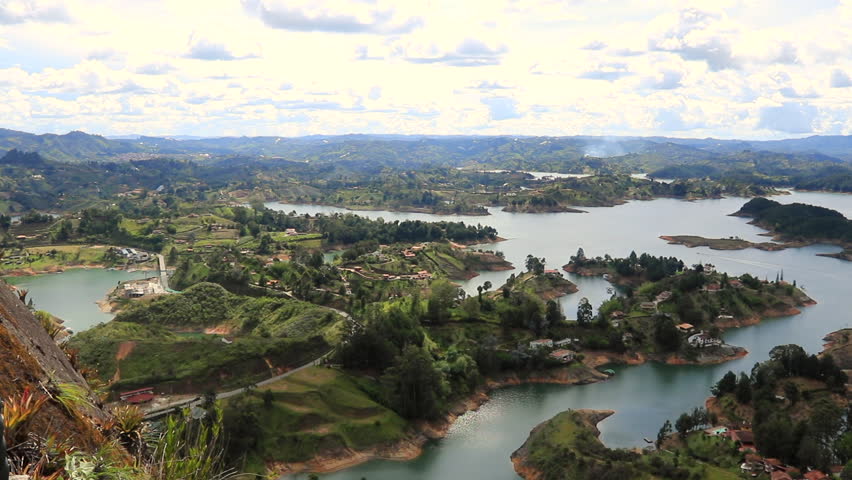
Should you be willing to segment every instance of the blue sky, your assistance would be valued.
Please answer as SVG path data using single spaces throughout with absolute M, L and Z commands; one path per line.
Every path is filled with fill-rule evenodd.
M 852 134 L 852 0 L 697 0 L 405 0 L 224 0 L 0 0 L 0 127 L 44 133 L 80 130 L 108 135 L 296 135 L 357 133 L 577 135 L 653 135 L 771 139 L 823 134 Z

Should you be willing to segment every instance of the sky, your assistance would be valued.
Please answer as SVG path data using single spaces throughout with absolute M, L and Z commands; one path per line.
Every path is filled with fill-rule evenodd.
M 0 127 L 39 133 L 78 130 L 106 135 L 289 136 L 356 133 L 511 135 L 642 135 L 766 139 L 852 133 L 852 0 L 153 0 L 0 0 Z

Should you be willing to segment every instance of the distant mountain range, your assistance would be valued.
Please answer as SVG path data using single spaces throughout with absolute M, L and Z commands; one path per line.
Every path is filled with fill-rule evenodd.
M 294 161 L 309 161 L 343 159 L 390 160 L 397 162 L 434 163 L 445 165 L 463 165 L 497 159 L 504 163 L 514 157 L 537 158 L 534 163 L 575 162 L 585 157 L 611 158 L 632 155 L 666 157 L 669 164 L 676 160 L 680 163 L 705 162 L 746 151 L 810 156 L 823 161 L 840 160 L 844 162 L 852 162 L 852 136 L 814 136 L 806 138 L 768 141 L 670 138 L 666 137 L 608 137 L 586 136 L 556 137 L 502 136 L 365 135 L 361 134 L 332 136 L 318 135 L 299 137 L 231 137 L 209 138 L 189 136 L 159 137 L 132 135 L 111 138 L 75 131 L 63 135 L 49 134 L 39 135 L 0 128 L 0 155 L 12 149 L 37 152 L 49 160 L 68 162 L 95 161 L 119 161 L 139 158 L 146 155 L 188 155 L 278 157 Z

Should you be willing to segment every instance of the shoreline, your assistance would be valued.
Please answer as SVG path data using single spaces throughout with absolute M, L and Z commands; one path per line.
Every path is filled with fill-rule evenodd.
M 534 466 L 528 463 L 529 457 L 529 445 L 534 436 L 538 433 L 557 417 L 568 412 L 572 412 L 580 417 L 580 421 L 592 434 L 597 441 L 603 446 L 608 449 L 599 438 L 601 433 L 597 425 L 602 421 L 617 413 L 613 410 L 581 409 L 569 409 L 536 425 L 529 433 L 527 438 L 521 446 L 510 455 L 510 460 L 516 473 L 525 480 L 539 480 L 544 478 L 544 473 Z
M 602 351 L 594 355 L 584 351 L 586 358 L 580 367 L 572 366 L 523 374 L 515 372 L 489 378 L 471 394 L 457 401 L 442 418 L 430 421 L 421 420 L 414 423 L 414 432 L 393 444 L 372 447 L 365 450 L 344 449 L 334 454 L 318 455 L 306 462 L 273 462 L 267 465 L 273 474 L 279 476 L 307 473 L 327 474 L 347 469 L 374 460 L 409 461 L 416 459 L 422 454 L 427 443 L 445 438 L 458 418 L 469 412 L 477 410 L 491 399 L 490 393 L 499 389 L 529 384 L 572 385 L 584 385 L 605 381 L 610 377 L 595 368 L 608 364 L 640 365 L 650 361 L 674 365 L 705 365 L 722 363 L 747 356 L 749 352 L 741 347 L 733 347 L 739 350 L 732 356 L 722 356 L 709 360 L 691 360 L 671 354 L 658 356 L 635 353 L 633 359 L 626 354 Z
M 119 267 L 113 267 L 102 264 L 88 264 L 86 265 L 73 265 L 63 266 L 55 265 L 42 270 L 33 270 L 32 268 L 16 269 L 1 273 L 0 277 L 26 277 L 42 275 L 59 274 L 69 270 L 80 269 L 88 270 L 93 269 L 100 269 L 104 270 L 112 268 L 117 271 L 125 271 L 132 274 L 126 269 Z M 133 271 L 157 271 L 157 268 L 137 268 Z
M 523 375 L 512 373 L 488 379 L 471 394 L 457 401 L 443 417 L 437 420 L 415 422 L 412 434 L 392 444 L 374 447 L 360 451 L 346 449 L 335 454 L 318 455 L 306 462 L 281 463 L 275 462 L 267 465 L 273 474 L 280 476 L 311 472 L 320 474 L 337 472 L 374 460 L 410 461 L 419 457 L 428 442 L 444 438 L 457 419 L 468 412 L 477 410 L 490 400 L 490 393 L 498 389 L 528 384 L 583 385 L 604 381 L 610 377 L 595 369 L 608 364 L 636 366 L 651 362 L 663 363 L 669 365 L 710 365 L 719 364 L 746 357 L 750 352 L 742 347 L 725 344 L 720 348 L 727 347 L 733 354 L 721 355 L 699 356 L 695 359 L 689 359 L 677 353 L 665 354 L 648 354 L 641 352 L 584 351 L 583 368 L 565 367 Z M 791 307 L 785 310 L 770 310 L 730 324 L 725 328 L 740 328 L 758 324 L 764 319 L 791 315 L 802 313 L 797 307 Z M 810 299 L 804 306 L 815 305 L 816 301 Z M 571 376 L 572 370 L 585 376 Z M 721 353 L 714 349 L 714 353 Z
M 480 217 L 490 216 L 492 214 L 486 210 L 484 213 L 475 213 L 435 212 L 424 208 L 412 207 L 372 207 L 366 206 L 359 208 L 343 206 L 330 203 L 314 202 L 310 202 L 292 203 L 288 201 L 279 200 L 275 200 L 271 203 L 286 205 L 306 205 L 330 207 L 343 209 L 353 213 L 362 212 L 366 212 L 385 211 L 395 213 L 415 213 L 444 216 L 457 216 Z
M 429 421 L 421 420 L 413 423 L 413 433 L 391 444 L 358 451 L 346 448 L 334 454 L 318 455 L 306 462 L 273 462 L 267 465 L 270 473 L 279 476 L 307 473 L 316 473 L 321 474 L 337 472 L 373 460 L 409 461 L 418 458 L 422 454 L 427 443 L 444 438 L 458 418 L 471 411 L 475 411 L 490 400 L 490 393 L 498 389 L 528 384 L 583 385 L 603 381 L 610 377 L 585 365 L 581 368 L 565 367 L 527 374 L 509 373 L 488 379 L 467 396 L 456 401 L 446 414 L 438 419 Z

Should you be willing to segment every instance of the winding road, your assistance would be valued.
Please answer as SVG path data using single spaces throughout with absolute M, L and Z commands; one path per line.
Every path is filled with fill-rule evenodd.
M 226 399 L 245 392 L 247 388 L 255 388 L 264 386 L 278 381 L 309 367 L 320 365 L 323 359 L 329 356 L 335 349 L 331 349 L 319 357 L 303 365 L 276 376 L 263 380 L 252 385 L 216 394 L 216 400 Z M 151 420 L 157 418 L 178 408 L 198 406 L 203 402 L 203 398 L 198 396 L 193 398 L 176 401 L 167 404 L 145 412 L 145 420 Z M 342 310 L 329 307 L 324 307 L 337 313 L 350 323 L 350 330 L 360 325 L 350 314 Z M 161 275 L 165 276 L 164 263 L 161 255 L 158 255 L 161 265 Z M 283 292 L 288 295 L 292 297 L 290 292 Z
M 264 380 L 250 386 L 240 388 L 225 392 L 216 393 L 216 400 L 220 400 L 229 398 L 245 392 L 247 388 L 255 388 L 264 386 L 278 381 L 302 370 L 310 367 L 319 365 L 323 359 L 333 352 L 333 349 L 316 359 L 308 363 L 279 375 Z M 193 398 L 175 401 L 146 412 L 144 418 L 150 420 L 157 418 L 171 412 L 176 409 L 181 408 L 199 406 L 203 401 L 201 395 Z

